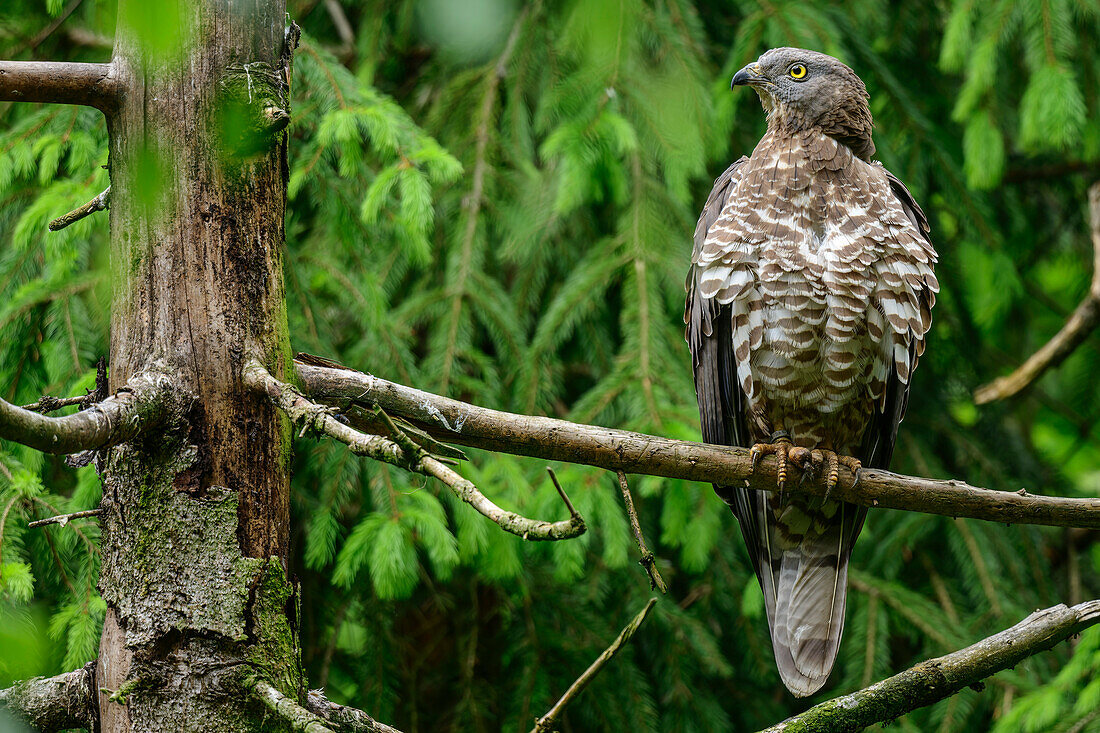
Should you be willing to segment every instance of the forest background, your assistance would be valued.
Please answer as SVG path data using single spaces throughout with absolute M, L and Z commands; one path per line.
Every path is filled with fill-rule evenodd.
M 714 177 L 755 144 L 765 124 L 754 93 L 728 89 L 731 74 L 771 46 L 794 45 L 832 53 L 857 70 L 870 90 L 878 158 L 907 184 L 930 217 L 943 286 L 893 463 L 898 472 L 1069 496 L 1100 495 L 1100 340 L 1093 338 L 1016 399 L 977 408 L 972 390 L 1013 367 L 1053 334 L 1088 290 L 1093 266 L 1085 190 L 1100 174 L 1100 6 L 1090 0 L 943 0 L 937 3 L 630 0 L 520 3 L 516 0 L 289 0 L 290 15 L 305 31 L 294 62 L 286 268 L 292 343 L 379 376 L 481 405 L 698 440 L 698 418 L 681 318 L 693 223 Z M 292 567 L 303 587 L 303 661 L 311 682 L 407 732 L 527 730 L 650 596 L 612 473 L 567 464 L 554 468 L 591 530 L 578 541 L 530 544 L 500 531 L 431 481 L 351 456 L 341 447 L 303 438 L 294 469 Z M 784 692 L 773 665 L 761 597 L 732 516 L 707 485 L 656 478 L 631 479 L 643 525 L 670 588 L 632 643 L 567 711 L 563 730 L 711 731 L 761 728 L 807 706 Z M 1100 549 L 1094 533 L 873 510 L 853 555 L 846 632 L 833 680 L 815 700 L 851 691 L 924 659 L 967 645 L 1043 607 L 1100 595 Z M 96 360 L 106 353 L 110 296 L 106 218 L 93 216 L 53 234 L 46 223 L 107 187 L 107 132 L 98 111 L 52 105 L 0 104 L 0 396 L 20 405 L 93 387 Z M 29 519 L 96 506 L 101 489 L 95 472 L 0 441 L 0 684 L 75 668 L 95 656 L 105 606 L 96 591 L 96 520 L 42 530 L 27 530 Z M 898 730 L 1100 730 L 1100 628 L 896 723 Z M 5 0 L 0 10 L 0 58 L 107 61 L 115 22 L 113 1 Z M 460 470 L 506 507 L 545 519 L 565 513 L 541 462 L 470 450 Z

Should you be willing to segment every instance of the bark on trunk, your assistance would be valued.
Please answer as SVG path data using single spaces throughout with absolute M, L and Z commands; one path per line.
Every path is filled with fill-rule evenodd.
M 113 66 L 121 92 L 117 110 L 110 118 L 112 199 L 110 211 L 114 305 L 111 323 L 111 388 L 117 388 L 138 372 L 163 371 L 181 389 L 174 422 L 162 433 L 111 449 L 100 464 L 104 479 L 100 589 L 108 605 L 97 670 L 102 731 L 249 731 L 261 728 L 265 708 L 248 700 L 240 681 L 256 673 L 293 699 L 305 700 L 298 650 L 292 587 L 288 580 L 289 426 L 266 400 L 241 387 L 241 365 L 254 355 L 274 374 L 286 374 L 290 363 L 281 258 L 286 185 L 287 57 L 284 48 L 285 0 L 200 0 L 151 6 L 176 8 L 181 17 L 157 19 L 184 28 L 181 48 L 159 56 L 140 43 L 149 29 L 120 22 Z M 120 19 L 150 12 L 144 0 L 119 0 Z

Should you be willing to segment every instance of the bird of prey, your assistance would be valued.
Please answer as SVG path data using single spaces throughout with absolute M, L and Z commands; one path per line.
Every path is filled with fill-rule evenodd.
M 685 314 L 704 441 L 752 448 L 753 461 L 773 453 L 778 459 L 778 491 L 714 486 L 737 518 L 763 593 L 776 662 L 783 682 L 795 696 L 808 696 L 823 686 L 834 664 L 844 623 L 847 566 L 867 509 L 831 498 L 783 492 L 792 463 L 811 476 L 824 472 L 828 490 L 837 484 L 841 464 L 858 474 L 860 467 L 886 468 L 906 406 L 912 373 L 923 350 L 938 285 L 933 269 L 937 256 L 929 239 L 927 219 L 905 186 L 873 158 L 872 121 L 865 84 L 848 66 L 820 52 L 776 47 L 736 73 L 731 86 L 748 85 L 758 93 L 767 117 L 767 130 L 750 156 L 737 160 L 716 180 L 696 227 Z

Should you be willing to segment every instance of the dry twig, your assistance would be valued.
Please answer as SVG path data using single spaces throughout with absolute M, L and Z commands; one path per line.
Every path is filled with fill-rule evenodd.
M 428 453 L 395 425 L 383 411 L 378 413 L 392 431 L 392 439 L 374 435 L 366 435 L 336 419 L 332 409 L 313 403 L 292 386 L 276 379 L 254 359 L 246 365 L 243 376 L 246 384 L 265 394 L 297 424 L 301 424 L 303 430 L 312 429 L 343 442 L 356 454 L 370 457 L 408 470 L 437 478 L 445 484 L 460 498 L 506 531 L 529 540 L 558 540 L 574 538 L 587 531 L 582 517 L 566 502 L 572 516 L 567 520 L 548 522 L 530 519 L 516 513 L 502 509 L 486 497 L 474 484 Z
M 62 527 L 66 526 L 71 520 L 88 517 L 97 516 L 102 513 L 102 509 L 91 509 L 82 511 L 50 517 L 33 521 L 28 524 L 28 528 L 34 528 L 51 524 L 58 524 Z
M 974 394 L 974 402 L 980 405 L 1011 397 L 1022 391 L 1039 378 L 1044 372 L 1065 360 L 1088 336 L 1100 322 L 1100 181 L 1090 187 L 1088 197 L 1089 204 L 1091 237 L 1094 250 L 1094 263 L 1092 279 L 1089 293 L 1073 312 L 1061 330 L 1011 374 L 998 378 L 976 390 Z
M 657 598 L 651 598 L 644 607 L 624 628 L 619 635 L 573 683 L 566 692 L 545 715 L 538 719 L 531 733 L 547 733 L 553 730 L 553 725 L 560 716 L 565 708 L 587 685 L 616 654 L 630 641 L 657 601 Z
M 663 594 L 667 594 L 667 587 L 656 566 L 656 558 L 646 545 L 632 497 L 625 474 L 620 470 L 617 474 L 620 487 L 633 533 L 641 554 L 639 564 L 642 565 L 650 579 L 651 589 L 657 589 Z

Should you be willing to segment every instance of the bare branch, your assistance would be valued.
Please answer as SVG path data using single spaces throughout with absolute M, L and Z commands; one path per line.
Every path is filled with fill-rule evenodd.
M 505 530 L 529 540 L 556 540 L 569 539 L 583 534 L 586 528 L 581 516 L 572 511 L 570 519 L 557 522 L 533 520 L 500 508 L 479 491 L 475 485 L 429 454 L 390 421 L 389 426 L 393 432 L 393 440 L 375 435 L 366 435 L 336 419 L 332 409 L 313 403 L 292 386 L 276 379 L 254 359 L 246 365 L 243 376 L 246 385 L 264 393 L 297 424 L 302 424 L 303 430 L 312 429 L 343 442 L 356 454 L 366 456 L 412 471 L 437 478 L 449 487 L 457 496 Z M 383 419 L 390 420 L 385 413 L 381 413 Z
M 656 566 L 656 558 L 646 545 L 632 497 L 625 474 L 620 470 L 617 474 L 620 487 L 623 497 L 631 527 L 641 554 L 640 563 L 644 568 L 651 582 L 651 589 L 657 589 L 663 594 L 667 594 L 667 587 Z
M 105 63 L 43 62 L 38 61 L 0 61 L 0 101 L 16 101 L 73 104 L 91 106 L 107 113 L 112 112 L 117 104 L 118 92 L 117 78 L 112 74 L 112 65 Z
M 1011 397 L 1022 391 L 1039 378 L 1047 370 L 1060 364 L 1084 341 L 1100 322 L 1100 182 L 1091 185 L 1088 194 L 1091 236 L 1094 252 L 1094 266 L 1090 290 L 1087 296 L 1076 308 L 1060 331 L 1013 372 L 977 389 L 974 395 L 974 402 L 980 405 Z
M 547 733 L 553 730 L 554 723 L 560 716 L 565 708 L 588 684 L 615 655 L 630 641 L 657 601 L 657 598 L 651 598 L 644 607 L 626 626 L 608 648 L 604 650 L 590 666 L 573 683 L 566 692 L 545 715 L 538 719 L 531 733 Z
M 66 227 L 96 212 L 108 209 L 109 205 L 111 188 L 109 185 L 105 190 L 91 200 L 74 210 L 51 221 L 48 226 L 50 231 L 57 231 Z
M 595 466 L 615 471 L 771 490 L 776 486 L 776 464 L 772 457 L 765 458 L 754 473 L 748 449 L 683 441 L 550 418 L 512 414 L 480 407 L 408 387 L 352 370 L 318 366 L 298 361 L 298 370 L 308 394 L 316 400 L 345 404 L 349 401 L 375 405 L 416 425 L 438 439 L 487 450 Z M 1100 498 L 1062 498 L 973 487 L 961 481 L 929 479 L 864 468 L 857 485 L 848 469 L 842 469 L 840 481 L 829 495 L 859 505 L 914 511 L 953 517 L 966 517 L 1001 523 L 1020 523 L 1100 529 Z M 828 492 L 823 475 L 789 483 L 786 491 L 822 496 Z
M 38 677 L 20 682 L 8 689 L 0 690 L 0 708 L 9 711 L 35 729 L 44 733 L 75 728 L 92 728 L 95 719 L 96 693 L 95 676 L 96 662 L 92 661 L 80 669 L 49 678 Z
M 37 402 L 21 406 L 21 409 L 42 413 L 49 413 L 67 407 L 76 405 L 85 406 L 94 403 L 95 399 L 89 402 L 90 395 L 76 396 L 65 398 L 57 398 L 47 395 L 43 395 Z
M 75 519 L 97 516 L 102 513 L 102 509 L 90 509 L 62 515 L 54 516 L 34 521 L 27 524 L 28 528 L 33 528 L 53 524 L 58 524 L 62 527 L 66 526 L 69 522 Z
M 0 439 L 11 440 L 48 453 L 69 454 L 113 445 L 133 438 L 142 429 L 163 417 L 163 410 L 153 407 L 170 386 L 163 375 L 142 374 L 137 376 L 115 394 L 76 414 L 59 417 L 49 417 L 24 409 L 0 399 Z
M 825 702 L 768 729 L 762 733 L 801 733 L 811 731 L 828 731 L 837 733 L 861 730 L 876 723 L 892 720 L 914 709 L 935 703 L 969 686 L 979 686 L 982 680 L 1001 670 L 1014 666 L 1027 657 L 1050 648 L 1100 621 L 1100 599 L 1069 607 L 1061 605 L 1036 612 L 1014 626 L 962 650 L 927 661 L 862 690 Z
M 320 690 L 309 690 L 307 697 L 307 708 L 312 712 L 326 719 L 336 729 L 344 733 L 402 733 L 396 729 L 375 720 L 368 714 L 358 709 L 345 706 L 327 700 Z

